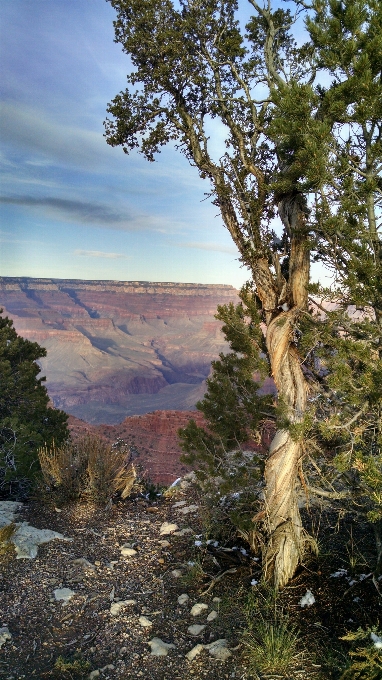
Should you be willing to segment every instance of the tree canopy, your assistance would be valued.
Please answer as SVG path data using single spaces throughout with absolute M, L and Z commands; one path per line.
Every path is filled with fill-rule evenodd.
M 307 543 L 298 508 L 296 492 L 301 461 L 307 457 L 308 435 L 314 421 L 318 448 L 329 432 L 336 431 L 342 443 L 354 440 L 354 428 L 366 417 L 368 436 L 374 427 L 374 449 L 380 447 L 381 415 L 382 251 L 380 229 L 382 134 L 382 8 L 379 0 L 291 0 L 285 8 L 276 3 L 247 0 L 253 14 L 242 28 L 239 21 L 242 4 L 232 0 L 180 0 L 179 5 L 167 0 L 109 0 L 116 10 L 115 37 L 131 60 L 127 89 L 117 95 L 107 108 L 112 117 L 106 121 L 106 139 L 111 146 L 121 145 L 127 154 L 136 149 L 152 162 L 164 144 L 175 145 L 210 184 L 211 197 L 239 251 L 241 263 L 247 267 L 253 284 L 253 296 L 264 331 L 266 359 L 278 392 L 276 431 L 265 465 L 263 529 L 268 538 L 263 553 L 264 574 L 281 587 L 292 576 Z M 217 159 L 213 156 L 209 131 L 214 122 L 224 126 L 226 151 Z M 311 262 L 321 262 L 334 276 L 329 289 L 311 283 Z
M 68 416 L 62 411 L 50 407 L 47 391 L 43 384 L 45 377 L 38 378 L 40 367 L 36 361 L 46 355 L 46 350 L 37 344 L 19 336 L 13 326 L 13 322 L 7 317 L 0 316 L 0 373 L 1 379 L 0 400 L 0 494 L 4 496 L 21 494 L 27 489 L 30 482 L 35 476 L 39 468 L 37 451 L 40 446 L 50 445 L 54 442 L 58 445 L 65 441 L 69 435 L 67 424 Z

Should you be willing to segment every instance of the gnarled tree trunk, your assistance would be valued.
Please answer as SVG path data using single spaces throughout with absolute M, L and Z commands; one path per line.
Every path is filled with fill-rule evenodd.
M 304 550 L 304 534 L 297 502 L 296 489 L 299 461 L 302 455 L 302 443 L 294 440 L 287 429 L 278 429 L 271 444 L 265 468 L 265 506 L 268 541 L 263 555 L 264 573 L 267 579 L 272 578 L 276 588 L 283 587 L 293 575 Z M 282 313 L 271 322 L 267 331 L 267 344 L 272 367 L 273 376 L 285 409 L 285 415 L 292 424 L 301 422 L 305 414 L 307 394 L 307 385 L 301 369 L 298 353 L 292 343 L 293 326 L 298 309 L 294 308 Z
M 279 206 L 279 211 L 285 227 L 291 236 L 291 244 L 288 285 L 276 269 L 278 300 L 272 313 L 270 306 L 271 296 L 262 288 L 264 309 L 269 311 L 266 336 L 266 342 L 273 376 L 278 392 L 278 400 L 282 402 L 285 418 L 294 425 L 303 421 L 306 412 L 308 385 L 303 373 L 295 340 L 295 328 L 299 315 L 307 309 L 309 273 L 309 249 L 306 222 L 306 207 L 300 194 L 291 198 L 287 197 Z M 289 430 L 279 428 L 276 433 L 271 444 L 265 467 L 265 520 L 268 541 L 263 551 L 263 561 L 265 577 L 272 580 L 276 588 L 282 588 L 292 577 L 304 551 L 307 536 L 303 529 L 297 501 L 296 487 L 298 482 L 298 470 L 303 451 L 302 442 L 292 438 Z

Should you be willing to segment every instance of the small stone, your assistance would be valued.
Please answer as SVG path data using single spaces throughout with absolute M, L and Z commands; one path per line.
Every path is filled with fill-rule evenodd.
M 212 601 L 215 603 L 219 603 L 221 602 L 221 598 L 219 597 L 214 597 Z
M 120 549 L 121 555 L 124 556 L 131 557 L 137 554 L 137 551 L 127 545 L 122 545 Z
M 209 652 L 210 655 L 217 659 L 221 661 L 226 661 L 232 654 L 227 647 L 227 639 L 220 639 L 204 646 Z
M 75 559 L 72 564 L 76 564 L 82 567 L 86 570 L 95 571 L 95 565 L 88 561 L 86 558 L 82 557 L 82 558 Z
M 180 578 L 182 576 L 183 572 L 181 570 L 177 569 L 174 570 L 173 569 L 171 573 L 174 578 Z
M 139 622 L 142 627 L 148 628 L 152 626 L 153 624 L 154 623 L 145 616 L 140 616 L 139 618 Z
M 124 647 L 124 646 L 120 648 L 119 653 L 120 655 L 124 655 L 128 651 L 127 647 Z
M 178 601 L 179 605 L 183 606 L 184 605 L 189 601 L 189 597 L 188 594 L 184 593 L 185 594 L 181 594 L 178 598 Z
M 165 564 L 165 560 L 163 558 L 159 558 L 158 561 L 158 563 L 163 564 Z
M 178 525 L 173 523 L 165 522 L 161 525 L 160 530 L 160 535 L 168 535 L 179 529 Z
M 215 620 L 218 616 L 218 612 L 214 610 L 212 610 L 207 617 L 207 622 L 211 622 Z
M 177 508 L 182 507 L 186 505 L 186 501 L 184 500 L 176 502 L 173 504 L 173 508 Z
M 182 536 L 192 533 L 190 534 L 194 533 L 192 529 L 188 527 L 187 527 L 185 528 L 184 528 L 179 531 L 174 532 L 173 536 Z
M 89 677 L 88 675 L 89 680 L 95 680 L 95 679 L 100 677 L 100 670 L 97 669 L 91 672 L 90 671 Z
M 110 614 L 113 616 L 118 616 L 123 608 L 130 605 L 134 605 L 136 604 L 136 600 L 132 599 L 128 600 L 116 602 L 113 602 L 110 607 Z
M 190 635 L 197 636 L 207 627 L 205 625 L 195 624 L 188 627 L 188 632 Z
M 186 655 L 186 658 L 190 661 L 191 661 L 204 649 L 204 645 L 202 644 L 198 644 L 190 650 Z
M 160 544 L 162 548 L 170 547 L 171 545 L 169 541 L 167 540 L 162 540 L 158 542 L 160 543 L 158 544 Z
M 0 648 L 5 644 L 7 640 L 11 640 L 12 636 L 7 626 L 5 626 L 0 628 Z
M 166 643 L 158 638 L 154 638 L 148 642 L 148 643 L 151 648 L 151 655 L 158 656 L 167 656 L 169 649 L 175 648 L 175 645 L 171 643 Z
M 150 507 L 148 507 L 146 511 L 150 513 L 155 513 L 159 512 L 159 508 L 154 506 Z
M 115 666 L 113 664 L 109 664 L 100 669 L 102 673 L 103 672 L 104 672 L 108 670 L 115 670 Z
M 196 616 L 200 615 L 203 611 L 208 609 L 208 605 L 207 605 L 203 603 L 196 603 L 192 608 L 190 612 L 190 613 L 192 616 Z
M 75 595 L 75 592 L 68 588 L 58 588 L 53 591 L 53 594 L 56 601 L 62 601 L 66 603 Z
M 178 512 L 185 515 L 191 513 L 197 512 L 199 510 L 199 506 L 195 505 L 189 505 L 191 506 L 183 507 L 178 509 Z

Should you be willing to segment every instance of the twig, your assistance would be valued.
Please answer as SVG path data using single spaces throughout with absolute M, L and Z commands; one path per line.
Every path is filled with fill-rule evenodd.
M 209 586 L 206 590 L 201 593 L 201 596 L 203 596 L 210 592 L 212 589 L 226 574 L 235 573 L 237 572 L 237 568 L 230 568 L 219 575 L 212 580 Z

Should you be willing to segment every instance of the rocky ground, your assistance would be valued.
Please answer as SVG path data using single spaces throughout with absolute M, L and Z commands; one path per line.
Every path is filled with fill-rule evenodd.
M 36 558 L 18 558 L 13 548 L 0 555 L 1 574 L 0 677 L 9 680 L 59 678 L 181 680 L 222 680 L 234 678 L 248 680 L 256 676 L 249 673 L 243 634 L 246 624 L 245 613 L 249 592 L 256 598 L 260 569 L 257 560 L 247 555 L 244 544 L 232 537 L 224 542 L 215 540 L 214 530 L 193 486 L 185 479 L 172 494 L 150 498 L 138 497 L 102 509 L 83 504 L 54 508 L 34 501 L 22 506 L 16 519 L 37 528 L 54 530 L 70 541 L 57 538 L 39 546 Z M 356 578 L 350 587 L 344 572 L 331 579 L 332 561 L 325 564 L 325 556 L 321 562 L 308 564 L 282 593 L 282 604 L 303 629 L 300 655 L 293 663 L 286 677 L 319 680 L 333 677 L 325 667 L 325 658 L 317 651 L 338 637 L 348 616 L 350 628 L 381 615 L 381 606 L 370 578 Z M 308 590 L 314 593 L 315 603 L 303 609 L 300 602 Z M 276 678 L 285 676 L 267 674 L 259 677 Z M 344 565 L 334 556 L 334 564 Z

